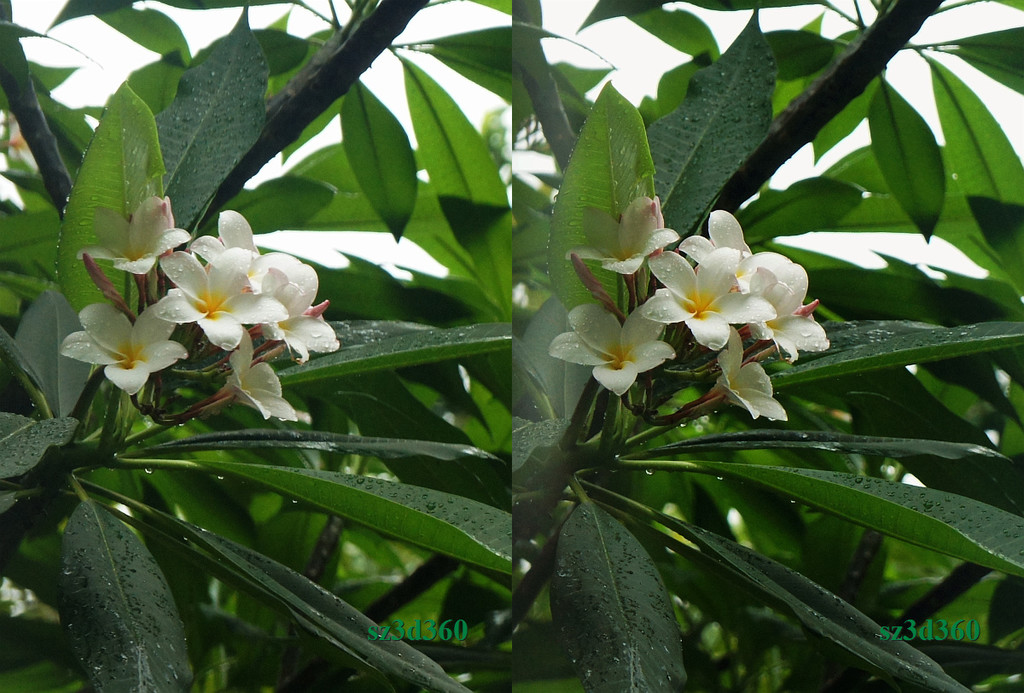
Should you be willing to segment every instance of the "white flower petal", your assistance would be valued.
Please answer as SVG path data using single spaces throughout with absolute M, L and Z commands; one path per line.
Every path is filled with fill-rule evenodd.
M 583 304 L 574 308 L 569 312 L 568 319 L 571 327 L 584 343 L 597 353 L 605 352 L 618 343 L 620 328 L 617 318 L 609 313 L 601 306 L 594 304 Z
M 666 252 L 651 258 L 648 262 L 651 271 L 666 288 L 677 296 L 688 296 L 693 293 L 697 285 L 697 278 L 692 266 L 681 256 L 676 253 Z
M 64 356 L 88 363 L 100 365 L 108 365 L 117 362 L 117 357 L 107 350 L 96 344 L 85 331 L 70 333 L 63 341 L 59 352 Z
M 621 396 L 630 388 L 635 381 L 639 372 L 635 364 L 627 361 L 618 368 L 611 367 L 606 364 L 599 365 L 594 368 L 593 374 L 596 380 L 602 385 L 616 394 Z
M 712 243 L 718 248 L 732 248 L 739 251 L 745 255 L 749 255 L 751 251 L 744 239 L 742 228 L 736 219 L 729 213 L 722 210 L 714 210 L 709 217 L 709 235 Z
M 594 366 L 604 364 L 606 360 L 594 351 L 583 342 L 575 332 L 566 332 L 556 336 L 549 346 L 549 354 L 554 357 L 577 364 Z
M 229 210 L 221 212 L 218 218 L 218 234 L 226 248 L 243 248 L 253 253 L 259 253 L 254 241 L 254 236 L 249 224 L 242 215 L 235 211 Z
M 145 384 L 149 378 L 150 372 L 144 365 L 140 364 L 130 368 L 125 368 L 118 364 L 113 364 L 105 367 L 104 372 L 105 376 L 119 388 L 127 393 L 131 395 L 137 394 Z
M 96 344 L 112 352 L 117 352 L 125 342 L 129 341 L 131 337 L 132 326 L 127 317 L 111 305 L 106 303 L 89 304 L 79 312 L 79 319 L 85 330 Z
M 172 289 L 168 294 L 149 309 L 157 317 L 165 321 L 181 324 L 195 322 L 207 315 L 196 308 L 192 300 L 179 289 Z
M 213 344 L 223 349 L 228 350 L 234 349 L 239 343 L 245 331 L 237 318 L 231 314 L 220 312 L 208 317 L 201 318 L 196 321 L 204 332 L 208 340 Z
M 727 344 L 731 329 L 728 322 L 719 314 L 706 312 L 699 317 L 695 316 L 684 321 L 697 342 L 713 350 L 721 349 Z
M 652 321 L 664 324 L 671 324 L 683 322 L 695 314 L 680 304 L 678 297 L 674 296 L 668 289 L 658 289 L 656 294 L 643 304 L 638 311 L 642 316 Z
M 185 294 L 193 300 L 205 293 L 208 279 L 206 271 L 198 260 L 193 254 L 182 251 L 177 251 L 161 258 L 160 265 L 167 277 Z

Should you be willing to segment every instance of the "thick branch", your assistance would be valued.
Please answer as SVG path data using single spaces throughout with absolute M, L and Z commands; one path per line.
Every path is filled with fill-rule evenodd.
M 803 146 L 812 141 L 819 131 L 863 91 L 872 80 L 883 71 L 889 61 L 918 31 L 926 19 L 938 8 L 943 0 L 900 0 L 892 10 L 880 18 L 866 31 L 802 94 L 791 102 L 774 120 L 765 139 L 726 185 L 718 202 L 718 208 L 733 211 L 749 198 L 791 157 Z
M 214 211 L 241 190 L 245 183 L 279 152 L 298 139 L 305 128 L 347 91 L 404 29 L 413 16 L 427 4 L 428 0 L 382 0 L 378 8 L 345 39 L 344 32 L 337 32 L 310 61 L 268 102 L 266 122 L 256 143 L 223 182 L 210 209 Z

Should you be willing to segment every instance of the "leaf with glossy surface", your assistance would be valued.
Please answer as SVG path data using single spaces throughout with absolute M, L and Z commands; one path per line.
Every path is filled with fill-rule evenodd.
M 775 61 L 769 46 L 759 29 L 756 14 L 730 47 L 717 62 L 694 75 L 683 102 L 677 110 L 652 124 L 648 131 L 651 152 L 656 170 L 655 187 L 660 197 L 667 226 L 686 236 L 704 219 L 724 185 L 765 135 L 772 117 L 771 95 L 775 84 Z
M 167 194 L 172 200 L 177 226 L 188 229 L 193 226 L 224 178 L 257 139 L 265 119 L 264 95 L 267 87 L 268 73 L 267 62 L 243 15 L 228 36 L 219 42 L 207 60 L 183 73 L 174 102 L 156 118 L 167 170 L 165 178 Z
M 66 416 L 71 413 L 88 379 L 91 368 L 90 364 L 61 355 L 59 351 L 61 344 L 66 336 L 81 329 L 78 317 L 64 296 L 54 291 L 46 291 L 39 296 L 24 313 L 15 336 L 15 340 L 34 372 L 55 416 Z
M 432 328 L 386 338 L 371 344 L 342 348 L 335 352 L 283 370 L 279 374 L 284 387 L 325 385 L 325 381 L 351 375 L 435 362 L 507 349 L 510 345 L 511 335 L 510 326 L 505 323 L 482 323 L 465 327 L 443 329 Z
M 61 446 L 71 441 L 78 423 L 74 418 L 56 418 L 37 421 L 12 413 L 0 412 L 0 478 L 12 478 L 28 472 L 38 464 L 51 446 Z
M 83 501 L 71 515 L 64 532 L 59 580 L 61 620 L 73 650 L 97 692 L 141 690 L 165 693 L 189 691 L 192 680 L 183 626 L 166 581 L 151 554 L 133 533 L 93 501 Z
M 672 692 L 682 690 L 686 681 L 679 631 L 669 596 L 653 561 L 636 538 L 607 512 L 590 503 L 584 503 L 575 509 L 560 531 L 551 586 L 551 611 L 560 639 L 584 686 L 591 693 L 619 693 L 623 691 Z
M 945 172 L 940 149 L 929 126 L 913 107 L 886 83 L 882 82 L 871 102 L 868 113 L 872 149 L 881 171 L 891 191 L 925 237 L 930 238 L 941 213 L 945 197 Z
M 495 459 L 491 454 L 472 446 L 423 440 L 375 437 L 330 433 L 331 432 L 267 429 L 246 429 L 248 430 L 199 434 L 145 448 L 135 453 L 140 456 L 185 451 L 276 448 L 317 450 L 342 454 L 366 455 L 383 459 L 395 459 L 421 455 L 443 460 L 451 460 L 467 457 Z
M 853 332 L 848 324 L 846 335 L 850 340 L 838 347 L 834 344 L 819 357 L 803 359 L 796 366 L 772 374 L 773 385 L 778 388 L 854 373 L 938 360 L 1017 346 L 1024 343 L 1024 322 L 1001 322 L 981 323 L 953 328 L 942 328 L 919 323 L 877 321 L 863 325 L 863 329 Z
M 654 195 L 654 169 L 642 119 L 634 107 L 608 83 L 602 90 L 582 130 L 573 152 L 555 205 L 548 248 L 548 271 L 556 294 L 567 310 L 592 299 L 587 289 L 583 287 L 567 255 L 575 247 L 588 244 L 583 225 L 585 208 L 595 208 L 617 218 L 636 197 Z M 592 266 L 593 272 L 615 296 L 616 275 L 598 266 Z
M 165 172 L 155 120 L 148 107 L 125 83 L 110 99 L 83 161 L 69 199 L 58 242 L 57 273 L 61 290 L 76 310 L 103 300 L 101 292 L 94 285 L 77 254 L 82 247 L 97 243 L 93 226 L 95 210 L 99 207 L 110 209 L 128 218 L 147 197 L 162 194 L 161 175 Z
M 345 150 L 359 185 L 396 240 L 400 239 L 414 209 L 417 191 L 417 167 L 411 146 L 404 129 L 392 113 L 361 82 L 357 82 L 346 95 L 342 103 L 341 122 Z

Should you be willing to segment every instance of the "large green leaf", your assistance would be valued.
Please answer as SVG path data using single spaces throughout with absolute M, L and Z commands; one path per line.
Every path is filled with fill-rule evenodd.
M 559 639 L 570 658 L 586 690 L 592 693 L 619 693 L 623 691 L 666 692 L 683 690 L 686 680 L 679 631 L 669 596 L 652 560 L 637 539 L 608 513 L 591 503 L 584 503 L 575 509 L 560 531 L 551 588 L 551 608 L 553 620 L 560 634 Z
M 96 207 L 102 207 L 113 210 L 128 218 L 147 197 L 161 194 L 162 187 L 160 178 L 164 171 L 155 121 L 146 104 L 125 84 L 111 97 L 83 161 L 69 199 L 58 242 L 57 275 L 62 292 L 77 310 L 89 304 L 103 300 L 100 291 L 95 287 L 77 254 L 84 246 L 97 243 L 93 225 Z
M 662 201 L 666 224 L 684 236 L 694 231 L 707 214 L 723 186 L 766 134 L 772 115 L 771 95 L 775 84 L 775 61 L 771 50 L 760 31 L 755 15 L 730 47 L 717 62 L 694 75 L 684 101 L 677 110 L 652 124 L 648 132 L 650 147 L 656 170 L 655 187 Z
M 626 466 L 656 470 L 695 471 L 759 485 L 821 510 L 904 541 L 944 554 L 1019 576 L 1024 576 L 1024 518 L 958 494 L 876 478 L 829 471 L 705 461 L 684 462 L 643 460 L 621 462 Z
M 945 174 L 941 153 L 930 127 L 911 105 L 883 81 L 870 104 L 868 116 L 873 152 L 889 188 L 925 237 L 930 238 L 941 213 L 945 196 Z
M 595 208 L 617 218 L 637 196 L 654 196 L 653 178 L 654 170 L 641 117 L 630 103 L 608 83 L 602 90 L 582 130 L 575 147 L 555 205 L 548 248 L 548 271 L 556 294 L 567 309 L 591 300 L 590 295 L 580 282 L 568 258 L 568 253 L 575 247 L 588 244 L 583 228 L 584 209 Z M 592 269 L 615 297 L 616 275 L 597 266 Z
M 511 102 L 513 85 L 518 76 L 516 70 L 516 49 L 515 38 L 522 32 L 538 33 L 542 36 L 551 36 L 545 31 L 526 25 L 517 25 L 514 31 L 510 24 L 442 37 L 406 46 L 430 54 L 454 70 L 506 100 Z
M 93 501 L 83 501 L 72 514 L 65 529 L 61 557 L 61 569 L 58 575 L 61 620 L 73 650 L 96 691 L 125 691 L 182 692 L 190 690 L 192 680 L 183 626 L 166 581 L 151 554 L 134 534 Z
M 951 52 L 994 79 L 1019 92 L 1024 94 L 1024 76 L 1020 67 L 1024 64 L 1024 27 L 1017 27 L 1009 29 L 971 36 L 956 40 L 951 47 Z
M 342 348 L 336 352 L 284 370 L 279 373 L 284 387 L 329 385 L 330 380 L 361 373 L 400 368 L 501 350 L 509 348 L 511 339 L 510 326 L 504 323 L 484 323 L 464 327 L 443 329 L 431 328 L 384 338 L 374 343 Z
M 192 59 L 187 41 L 176 23 L 168 16 L 154 9 L 136 9 L 128 6 L 113 12 L 104 14 L 99 17 L 110 26 L 141 46 L 163 56 L 177 54 L 176 60 L 184 66 Z
M 316 431 L 265 429 L 246 429 L 248 430 L 199 434 L 145 448 L 134 454 L 138 456 L 189 451 L 229 449 L 255 449 L 268 448 L 309 449 L 344 454 L 366 455 L 384 459 L 393 459 L 421 455 L 443 460 L 452 460 L 464 457 L 494 458 L 488 453 L 472 446 L 423 440 L 372 437 Z
M 53 22 L 54 26 L 74 18 L 91 15 L 100 15 L 119 10 L 131 6 L 135 0 L 69 0 Z M 219 8 L 274 4 L 280 3 L 282 0 L 169 0 L 165 4 L 183 9 L 200 10 Z
M 192 228 L 223 180 L 257 139 L 265 119 L 264 95 L 267 88 L 268 70 L 266 60 L 243 15 L 230 33 L 218 43 L 208 58 L 182 75 L 175 101 L 156 118 L 167 169 L 165 180 L 167 195 L 171 198 L 177 224 L 183 228 Z
M 36 373 L 32 362 L 22 351 L 18 343 L 0 326 L 0 360 L 10 373 L 22 386 L 42 416 L 53 417 L 53 412 L 46 395 L 43 379 Z
M 417 168 L 412 149 L 404 129 L 391 112 L 360 82 L 356 82 L 343 100 L 341 121 L 344 147 L 359 185 L 396 240 L 400 238 L 415 206 L 417 190 Z
M 919 323 L 889 322 L 880 321 L 863 325 L 861 330 L 847 323 L 846 332 L 847 342 L 838 348 L 834 345 L 822 355 L 815 358 L 806 358 L 792 367 L 778 372 L 772 376 L 773 384 L 778 388 L 849 374 L 908 364 L 932 361 L 1017 346 L 1024 343 L 1024 323 L 1012 322 L 981 323 L 953 328 L 941 328 Z
M 582 24 L 581 29 L 603 20 L 619 16 L 631 16 L 669 3 L 674 0 L 599 0 Z M 738 10 L 748 10 L 769 7 L 785 7 L 812 4 L 817 4 L 817 0 L 695 0 L 689 4 L 707 9 L 727 11 Z
M 39 296 L 24 313 L 14 339 L 35 374 L 53 413 L 57 416 L 66 416 L 71 413 L 87 381 L 91 368 L 90 364 L 60 355 L 60 346 L 66 335 L 81 329 L 78 317 L 64 296 L 54 291 L 46 291 Z
M 9 478 L 19 476 L 29 471 L 39 463 L 49 448 L 55 445 L 60 446 L 69 443 L 79 422 L 71 418 L 52 418 L 37 422 L 17 414 L 0 412 L 0 478 Z
M 636 15 L 630 16 L 630 20 L 665 43 L 690 56 L 708 55 L 712 59 L 717 59 L 720 55 L 718 45 L 710 28 L 695 14 L 682 10 L 666 10 L 661 6 Z
M 353 520 L 388 535 L 490 570 L 511 573 L 511 515 L 483 503 L 426 488 L 376 478 L 324 471 L 205 460 L 197 464 L 203 468 L 250 481 L 321 510 Z
M 836 50 L 836 44 L 817 33 L 804 30 L 782 30 L 765 33 L 765 38 L 771 48 L 778 67 L 778 79 L 783 80 L 795 80 L 812 75 L 826 66 L 831 60 Z
M 831 227 L 862 202 L 862 191 L 854 185 L 829 178 L 820 177 L 798 181 L 785 190 L 766 189 L 757 198 L 737 213 L 748 244 L 783 236 L 798 235 Z

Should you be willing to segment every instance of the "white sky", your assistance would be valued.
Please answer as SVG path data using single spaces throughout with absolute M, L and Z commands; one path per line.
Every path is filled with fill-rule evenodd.
M 30 59 L 49 65 L 79 65 L 83 66 L 54 96 L 69 105 L 98 105 L 121 84 L 132 70 L 157 58 L 94 17 L 73 19 L 54 28 L 49 35 L 79 49 L 80 54 L 52 40 L 36 39 L 24 41 Z M 545 28 L 590 47 L 617 69 L 611 77 L 617 89 L 637 105 L 645 94 L 654 95 L 661 73 L 688 58 L 657 40 L 624 18 L 611 19 L 575 33 L 596 0 L 544 0 Z M 977 273 L 966 258 L 937 238 L 926 246 L 922 238 L 900 234 L 897 245 L 889 235 L 854 234 L 841 246 L 831 233 L 828 248 L 818 248 L 820 240 L 806 239 L 801 243 L 868 265 L 879 266 L 883 263 L 867 249 L 878 246 L 909 261 Z M 984 2 L 930 17 L 914 43 L 931 43 L 1024 24 L 1024 13 L 997 3 Z M 508 22 L 507 16 L 472 2 L 452 2 L 423 11 L 398 41 L 414 41 Z M 1019 156 L 1024 150 L 1024 98 L 953 58 L 945 60 L 979 93 L 1004 127 Z M 134 6 L 157 8 L 180 24 L 193 53 L 229 31 L 239 16 L 238 8 L 192 12 L 145 1 Z M 940 133 L 926 65 L 918 57 L 905 52 L 891 61 L 887 77 Z M 429 57 L 412 55 L 446 87 L 474 123 L 479 123 L 484 113 L 502 105 L 495 95 L 466 81 Z M 411 131 L 400 68 L 395 57 L 384 54 L 365 77 L 365 81 Z M 775 176 L 775 188 L 821 172 L 847 152 L 868 142 L 865 124 L 843 145 L 814 166 L 809 147 L 799 153 Z M 385 264 L 394 263 L 441 273 L 440 265 L 430 265 L 411 243 L 404 242 L 397 249 L 388 234 L 379 234 L 372 244 L 360 242 L 354 253 Z M 263 27 L 277 20 L 290 10 L 289 31 L 301 36 L 325 29 L 324 21 L 300 7 L 284 4 L 250 8 L 250 26 Z M 13 0 L 14 22 L 44 33 L 65 3 L 61 0 Z M 725 50 L 746 23 L 750 12 L 715 12 L 687 6 L 712 28 L 721 49 Z M 819 6 L 761 10 L 760 21 L 763 30 L 800 27 L 823 13 Z M 591 53 L 566 41 L 544 41 L 549 58 L 589 65 L 605 64 Z M 353 252 L 352 233 L 342 236 L 320 232 L 302 235 Z M 299 160 L 305 153 L 339 137 L 340 129 L 335 121 L 316 142 L 296 154 Z M 828 13 L 823 33 L 836 36 L 851 27 Z M 268 164 L 258 179 L 279 176 L 283 168 L 279 162 Z M 326 16 L 330 13 L 328 0 L 308 0 L 307 4 Z M 835 5 L 852 13 L 853 0 L 836 0 Z M 335 0 L 339 12 L 348 12 L 343 0 Z M 866 12 L 871 10 L 869 2 L 860 2 Z M 518 159 L 530 167 L 534 161 Z

